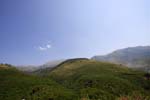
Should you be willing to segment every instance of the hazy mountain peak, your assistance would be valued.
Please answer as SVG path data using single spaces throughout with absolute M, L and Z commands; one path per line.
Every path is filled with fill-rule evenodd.
M 101 56 L 96 56 L 92 57 L 92 59 L 100 61 L 104 61 L 111 62 L 119 64 L 122 64 L 132 68 L 139 68 L 143 70 L 149 71 L 150 69 L 150 46 L 139 46 L 135 47 L 130 47 L 122 49 L 117 50 L 107 55 Z

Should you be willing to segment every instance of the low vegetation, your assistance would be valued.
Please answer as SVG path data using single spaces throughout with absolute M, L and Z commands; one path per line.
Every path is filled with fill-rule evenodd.
M 19 71 L 12 67 L 7 68 L 9 67 L 6 66 L 0 67 L 0 100 L 55 100 L 150 100 L 150 85 L 149 74 L 144 72 L 136 71 L 123 66 L 110 63 L 93 61 L 94 60 L 82 59 L 72 59 L 64 62 L 52 69 L 47 71 L 43 70 L 43 72 L 41 69 L 40 73 L 36 74 L 33 73 L 29 75 L 25 73 Z
M 8 68 L 6 65 L 4 68 L 4 65 L 0 65 L 0 100 L 75 100 L 77 99 L 73 99 L 76 97 L 74 93 L 70 90 L 60 85 L 54 81 L 48 78 L 43 78 L 32 75 L 28 75 L 21 72 L 20 72 L 14 68 Z

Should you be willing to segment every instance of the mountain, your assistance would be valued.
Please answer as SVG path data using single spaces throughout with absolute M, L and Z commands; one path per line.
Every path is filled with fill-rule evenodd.
M 140 69 L 146 71 L 150 71 L 150 46 L 139 46 L 135 47 L 131 47 L 123 49 L 117 50 L 107 55 L 101 56 L 96 56 L 92 57 L 93 60 L 102 61 L 110 62 L 118 64 L 121 64 L 127 66 L 131 68 L 135 68 Z

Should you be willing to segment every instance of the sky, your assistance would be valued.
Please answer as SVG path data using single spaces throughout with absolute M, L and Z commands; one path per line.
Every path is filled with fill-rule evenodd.
M 48 61 L 60 59 L 72 58 L 79 57 L 91 57 L 95 55 L 103 55 L 111 52 L 114 50 L 128 47 L 141 46 L 145 46 L 150 45 L 150 0 L 0 0 L 0 63 L 7 63 L 17 65 L 29 65 L 33 64 L 35 65 L 42 64 Z

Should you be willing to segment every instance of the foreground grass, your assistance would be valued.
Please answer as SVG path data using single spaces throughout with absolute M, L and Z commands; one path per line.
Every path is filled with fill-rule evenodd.
M 74 93 L 68 89 L 65 88 L 50 79 L 46 78 L 41 78 L 36 76 L 23 74 L 24 73 L 20 72 L 13 68 L 4 68 L 0 67 L 0 100 L 23 100 L 21 99 L 30 100 L 75 100 L 74 97 L 75 99 Z

